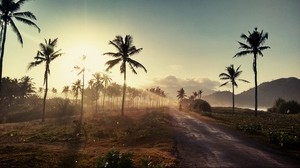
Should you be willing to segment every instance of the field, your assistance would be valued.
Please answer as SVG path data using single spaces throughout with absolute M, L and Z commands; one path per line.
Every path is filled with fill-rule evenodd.
M 43 167 L 94 167 L 98 159 L 109 151 L 114 150 L 122 153 L 129 152 L 133 152 L 133 159 L 135 167 L 139 167 L 141 160 L 146 160 L 153 165 L 156 164 L 162 167 L 174 167 L 175 163 L 174 150 L 174 133 L 171 122 L 171 118 L 166 112 L 168 108 L 161 108 L 157 109 L 128 110 L 125 117 L 121 117 L 119 112 L 114 111 L 98 114 L 85 114 L 82 126 L 78 123 L 79 116 L 67 117 L 56 119 L 48 119 L 44 124 L 38 120 L 26 122 L 2 124 L 0 126 L 0 167 L 22 167 L 26 168 Z
M 237 109 L 235 114 L 231 114 L 231 108 L 219 107 L 214 107 L 212 112 L 210 113 L 206 112 L 201 114 L 216 119 L 218 122 L 235 129 L 239 130 L 253 138 L 254 138 L 267 145 L 271 145 L 271 146 L 297 158 L 300 158 L 300 114 L 293 114 L 287 115 L 274 113 L 264 112 L 262 111 L 258 113 L 258 117 L 254 117 L 254 111 L 247 109 Z

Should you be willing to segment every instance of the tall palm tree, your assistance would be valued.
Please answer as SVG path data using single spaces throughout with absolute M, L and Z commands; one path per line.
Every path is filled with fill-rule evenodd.
M 1 0 L 0 3 L 0 13 L 1 33 L 0 37 L 1 43 L 0 64 L 0 78 L 1 80 L 2 78 L 2 73 L 3 63 L 4 53 L 6 38 L 7 31 L 7 27 L 9 24 L 12 28 L 12 29 L 16 34 L 18 39 L 22 46 L 23 46 L 23 40 L 21 34 L 18 29 L 15 23 L 14 19 L 21 22 L 33 27 L 37 28 L 40 33 L 40 28 L 31 20 L 36 20 L 36 18 L 34 14 L 28 11 L 22 12 L 20 12 L 21 7 L 27 0 L 20 0 L 16 2 L 13 0 Z M 1 97 L 1 81 L 0 79 L 0 97 Z
M 181 112 L 182 108 L 182 101 L 186 96 L 185 90 L 182 88 L 176 92 L 178 93 L 177 96 L 178 100 L 179 98 L 179 109 Z
M 112 81 L 112 80 L 109 75 L 105 74 L 103 74 L 101 80 L 102 80 L 102 84 L 104 87 L 103 102 L 103 110 L 104 108 L 106 94 L 106 91 L 107 87 Z
M 264 46 L 265 41 L 268 39 L 268 32 L 264 33 L 264 31 L 258 32 L 257 28 L 255 28 L 253 32 L 248 31 L 249 35 L 241 34 L 241 36 L 240 37 L 245 40 L 246 40 L 246 43 L 238 42 L 240 45 L 239 49 L 243 49 L 244 50 L 239 52 L 233 57 L 239 57 L 244 56 L 248 54 L 254 54 L 253 63 L 254 78 L 255 84 L 255 116 L 257 116 L 257 105 L 258 99 L 257 80 L 257 57 L 258 55 L 263 56 L 262 50 L 263 51 L 270 48 L 269 46 Z
M 201 90 L 199 90 L 198 93 L 199 98 L 201 99 L 203 91 Z
M 45 115 L 45 110 L 46 100 L 48 89 L 48 77 L 50 74 L 50 63 L 56 59 L 58 57 L 62 55 L 61 50 L 62 49 L 55 51 L 54 49 L 57 45 L 57 40 L 58 40 L 57 38 L 53 40 L 49 39 L 48 42 L 45 38 L 45 45 L 44 43 L 40 43 L 40 50 L 38 51 L 36 56 L 33 58 L 36 60 L 28 64 L 28 70 L 43 63 L 45 63 L 44 82 L 45 88 L 43 104 L 42 123 L 43 122 L 46 120 L 44 119 Z
M 127 65 L 126 67 L 127 63 L 134 74 L 137 74 L 135 68 L 143 68 L 145 72 L 147 72 L 146 68 L 140 63 L 130 58 L 132 56 L 141 52 L 142 48 L 138 48 L 138 50 L 133 44 L 133 39 L 131 35 L 126 35 L 124 40 L 122 36 L 118 36 L 113 40 L 108 43 L 112 45 L 117 49 L 117 52 L 110 52 L 104 53 L 104 55 L 108 55 L 114 57 L 115 57 L 115 59 L 107 61 L 106 64 L 108 66 L 106 70 L 107 71 L 116 65 L 116 64 L 121 63 L 120 69 L 120 73 L 124 73 L 123 95 L 122 100 L 122 104 L 121 115 L 124 116 L 125 93 L 126 91 L 126 73 Z
M 238 87 L 237 82 L 236 84 L 236 80 L 238 80 L 249 83 L 249 81 L 243 79 L 239 79 L 237 78 L 241 75 L 242 71 L 239 71 L 240 66 L 236 69 L 234 69 L 234 65 L 229 65 L 231 66 L 226 67 L 226 71 L 228 72 L 225 73 L 221 73 L 219 76 L 221 80 L 226 80 L 228 81 L 220 85 L 220 87 L 223 86 L 227 85 L 230 82 L 232 86 L 232 101 L 233 105 L 232 107 L 232 111 L 234 114 L 235 106 L 234 91 L 234 87 Z

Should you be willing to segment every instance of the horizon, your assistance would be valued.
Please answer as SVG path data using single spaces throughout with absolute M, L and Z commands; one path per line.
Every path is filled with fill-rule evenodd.
M 282 78 L 293 77 L 300 78 L 299 42 L 300 28 L 299 14 L 300 2 L 295 0 L 284 1 L 261 1 L 241 2 L 232 0 L 224 2 L 216 1 L 190 1 L 186 2 L 174 1 L 172 3 L 156 1 L 124 1 L 68 0 L 63 2 L 56 0 L 51 1 L 43 0 L 25 3 L 21 11 L 31 11 L 37 18 L 36 24 L 42 29 L 40 34 L 33 28 L 16 21 L 17 26 L 23 37 L 24 43 L 23 49 L 19 43 L 13 31 L 9 28 L 7 32 L 7 40 L 5 51 L 3 69 L 3 77 L 20 78 L 25 75 L 34 78 L 36 88 L 43 87 L 43 66 L 36 67 L 29 71 L 25 71 L 28 63 L 32 61 L 37 52 L 39 43 L 43 42 L 44 38 L 58 38 L 58 49 L 62 49 L 64 55 L 54 61 L 51 65 L 51 74 L 49 78 L 49 88 L 57 88 L 60 92 L 65 85 L 70 85 L 78 78 L 77 73 L 73 72 L 73 67 L 79 63 L 81 55 L 87 55 L 87 82 L 94 72 L 104 72 L 106 61 L 113 57 L 103 56 L 104 52 L 114 51 L 113 47 L 107 44 L 117 35 L 124 36 L 128 34 L 133 35 L 133 44 L 138 48 L 143 48 L 142 52 L 132 57 L 147 68 L 148 73 L 144 73 L 141 68 L 137 70 L 138 74 L 133 74 L 128 70 L 128 76 L 127 85 L 138 88 L 149 88 L 158 86 L 162 88 L 184 88 L 188 90 L 204 90 L 204 95 L 211 91 L 222 91 L 231 90 L 230 86 L 219 88 L 220 82 L 218 75 L 225 71 L 225 67 L 233 64 L 237 66 L 241 65 L 241 78 L 248 80 L 252 83 L 238 83 L 237 94 L 254 87 L 252 64 L 253 56 L 249 55 L 239 58 L 232 58 L 239 50 L 237 41 L 244 42 L 240 37 L 241 33 L 247 33 L 257 27 L 259 31 L 263 30 L 269 33 L 269 39 L 264 43 L 272 48 L 264 51 L 264 57 L 258 57 L 258 84 Z M 115 83 L 122 84 L 123 79 L 117 66 L 112 69 L 110 75 Z M 54 14 L 51 9 L 57 9 Z

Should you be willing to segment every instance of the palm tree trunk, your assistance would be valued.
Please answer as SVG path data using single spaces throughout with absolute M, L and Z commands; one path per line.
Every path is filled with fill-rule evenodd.
M 121 116 L 124 116 L 124 110 L 125 100 L 126 86 L 126 67 L 125 65 L 124 77 L 123 92 L 122 103 Z
M 255 117 L 257 116 L 257 112 L 258 98 L 257 82 L 257 56 L 258 55 L 254 54 L 253 68 L 254 72 L 255 82 Z
M 83 114 L 83 106 L 84 92 L 84 72 L 83 70 L 82 82 L 83 80 L 82 90 L 81 95 L 82 93 L 81 98 L 81 109 L 80 120 L 80 124 L 82 124 Z
M 45 76 L 45 81 L 46 83 L 44 96 L 43 103 L 43 107 L 42 118 L 42 122 L 46 121 L 45 120 L 45 114 L 46 100 L 48 89 L 48 78 L 47 69 L 46 67 Z
M 106 88 L 104 88 L 103 103 L 102 101 L 103 107 L 103 111 L 104 109 L 105 100 L 106 92 Z
M 2 75 L 3 63 L 4 51 L 6 39 L 7 21 L 6 23 L 5 21 L 3 28 L 3 32 L 1 31 L 2 44 L 1 47 L 0 63 L 0 101 L 2 97 Z
M 232 94 L 233 107 L 232 108 L 233 113 L 235 113 L 235 103 L 234 90 L 234 84 L 232 84 L 233 93 Z

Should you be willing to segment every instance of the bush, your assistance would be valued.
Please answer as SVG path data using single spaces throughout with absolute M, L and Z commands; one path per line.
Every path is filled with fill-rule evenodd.
M 237 127 L 237 129 L 242 131 L 246 133 L 253 134 L 255 134 L 261 131 L 262 129 L 262 125 L 260 124 L 239 124 L 235 127 Z
M 275 102 L 273 106 L 274 107 L 269 108 L 268 111 L 268 112 L 272 112 L 284 114 L 296 114 L 300 112 L 300 104 L 293 100 L 289 101 L 286 101 L 280 98 L 278 98 Z
M 198 112 L 210 112 L 212 111 L 211 108 L 210 104 L 206 101 L 201 99 L 198 99 L 194 100 L 194 101 L 190 103 L 189 107 L 189 111 L 190 110 Z
M 144 157 L 146 158 L 142 158 L 140 162 L 141 166 L 140 164 L 140 168 L 164 168 L 164 166 L 160 164 L 156 163 L 150 160 L 152 159 L 149 157 Z
M 103 156 L 97 160 L 95 168 L 132 168 L 133 166 L 133 161 L 132 159 L 133 153 L 128 152 L 126 153 L 120 153 L 119 151 L 113 150 L 111 151 L 110 151 Z
M 300 145 L 300 142 L 298 137 L 293 135 L 291 135 L 285 132 L 275 132 L 277 131 L 273 132 L 271 130 L 268 134 L 268 138 L 270 143 L 273 143 L 278 144 L 282 147 L 289 148 L 295 147 L 294 148 Z

